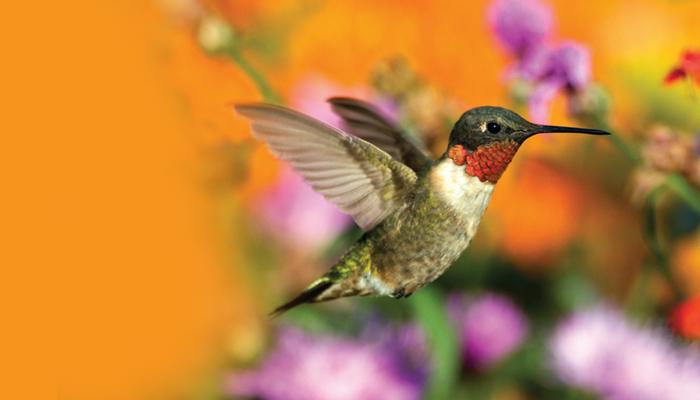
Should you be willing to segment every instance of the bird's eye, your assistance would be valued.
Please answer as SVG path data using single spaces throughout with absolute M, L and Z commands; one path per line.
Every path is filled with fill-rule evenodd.
M 499 132 L 501 130 L 501 126 L 498 123 L 494 122 L 489 122 L 486 127 L 489 132 L 494 134 Z

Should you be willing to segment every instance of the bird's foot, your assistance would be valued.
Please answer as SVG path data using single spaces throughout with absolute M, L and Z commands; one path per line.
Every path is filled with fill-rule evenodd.
M 404 287 L 398 289 L 391 294 L 391 297 L 396 298 L 394 299 L 406 298 L 410 297 L 413 293 L 414 292 L 409 292 L 407 293 Z

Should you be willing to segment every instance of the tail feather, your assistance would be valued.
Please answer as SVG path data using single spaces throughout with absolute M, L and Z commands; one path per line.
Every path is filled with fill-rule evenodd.
M 273 317 L 275 317 L 301 304 L 315 302 L 319 296 L 334 284 L 329 278 L 322 278 L 315 282 L 297 296 L 288 302 L 278 307 L 269 314 Z

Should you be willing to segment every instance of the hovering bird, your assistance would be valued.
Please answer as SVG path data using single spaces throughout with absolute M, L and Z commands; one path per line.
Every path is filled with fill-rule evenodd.
M 443 274 L 468 246 L 474 235 L 497 182 L 525 140 L 540 133 L 575 133 L 597 135 L 610 134 L 602 130 L 534 124 L 514 112 L 500 107 L 486 106 L 470 109 L 461 116 L 452 129 L 446 151 L 434 161 L 422 145 L 386 118 L 371 104 L 353 98 L 329 98 L 332 109 L 343 119 L 348 133 L 293 110 L 271 104 L 243 104 L 235 106 L 236 111 L 252 121 L 252 130 L 255 137 L 266 142 L 273 153 L 290 164 L 314 189 L 351 216 L 364 231 L 364 235 L 322 276 L 311 284 L 296 297 L 274 310 L 272 314 L 278 314 L 304 303 L 320 302 L 350 296 L 387 295 L 397 299 L 407 297 Z

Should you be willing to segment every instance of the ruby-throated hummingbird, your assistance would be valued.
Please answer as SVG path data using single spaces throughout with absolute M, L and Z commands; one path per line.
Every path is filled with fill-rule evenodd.
M 247 104 L 234 106 L 239 113 L 251 119 L 254 136 L 266 142 L 273 153 L 293 166 L 313 188 L 350 215 L 365 232 L 328 272 L 308 286 L 302 293 L 273 312 L 280 313 L 303 303 L 317 302 L 350 296 L 387 295 L 396 298 L 406 297 L 437 278 L 456 260 L 472 240 L 498 180 L 524 141 L 539 133 L 562 132 L 602 135 L 610 134 L 600 130 L 534 124 L 505 108 L 487 106 L 470 109 L 461 116 L 451 131 L 447 149 L 436 161 L 429 157 L 423 146 L 386 118 L 371 104 L 351 98 L 330 98 L 331 107 L 344 121 L 347 133 L 291 109 L 267 104 Z

